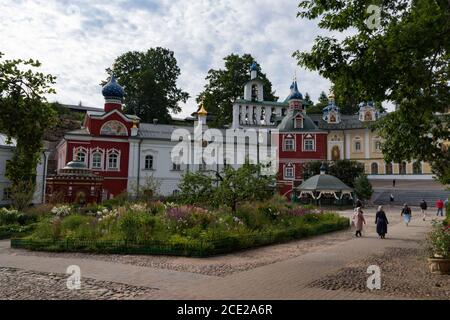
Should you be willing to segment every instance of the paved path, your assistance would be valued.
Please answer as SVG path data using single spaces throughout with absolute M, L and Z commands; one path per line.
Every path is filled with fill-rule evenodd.
M 174 271 L 89 259 L 30 256 L 16 254 L 8 250 L 10 241 L 0 241 L 0 267 L 10 267 L 43 272 L 64 273 L 69 265 L 79 265 L 82 272 L 82 277 L 146 287 L 157 288 L 147 299 L 308 299 L 379 299 L 384 297 L 379 295 L 361 294 L 337 290 L 333 291 L 313 288 L 306 286 L 311 282 L 329 274 L 333 274 L 350 262 L 375 254 L 381 253 L 388 247 L 416 248 L 420 246 L 419 241 L 424 239 L 426 233 L 430 227 L 429 221 L 423 222 L 417 214 L 408 228 L 401 223 L 391 224 L 389 231 L 389 239 L 379 240 L 373 230 L 373 226 L 368 229 L 364 237 L 341 241 L 294 258 L 221 277 L 209 276 L 192 273 Z M 367 219 L 369 223 L 373 225 L 373 215 L 368 215 Z M 342 214 L 349 216 L 350 212 Z

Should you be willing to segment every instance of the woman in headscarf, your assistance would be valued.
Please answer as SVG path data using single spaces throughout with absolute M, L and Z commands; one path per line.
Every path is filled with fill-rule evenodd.
M 411 216 L 412 216 L 411 210 L 407 204 L 405 203 L 401 212 L 401 216 L 402 216 L 404 221 L 406 225 L 407 226 L 408 226 L 411 220 Z
M 363 224 L 366 224 L 361 207 L 357 207 L 355 210 L 355 212 L 352 219 L 356 228 L 356 237 L 362 237 L 362 233 L 361 233 L 363 228 Z
M 376 225 L 376 230 L 381 239 L 385 239 L 385 235 L 387 232 L 388 219 L 387 218 L 382 206 L 380 205 L 376 213 L 375 223 Z

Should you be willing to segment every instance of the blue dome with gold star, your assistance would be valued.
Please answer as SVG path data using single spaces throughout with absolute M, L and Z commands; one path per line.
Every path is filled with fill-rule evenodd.
M 103 87 L 102 92 L 102 93 L 105 98 L 122 100 L 124 96 L 124 89 L 117 82 L 114 76 L 112 76 L 107 84 Z

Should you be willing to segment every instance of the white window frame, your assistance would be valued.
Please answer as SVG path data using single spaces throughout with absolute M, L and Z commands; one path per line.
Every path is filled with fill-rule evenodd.
M 182 171 L 181 169 L 181 165 L 182 164 L 173 162 L 172 165 L 172 171 L 176 171 L 177 172 Z
M 353 150 L 355 153 L 359 153 L 363 152 L 362 139 L 359 137 L 355 137 L 353 140 Z M 356 148 L 358 142 L 360 147 L 359 149 Z
M 113 148 L 114 149 L 109 149 L 107 152 L 107 157 L 106 166 L 108 171 L 120 171 L 120 162 L 121 154 L 120 150 Z M 117 163 L 116 167 L 111 167 L 110 164 L 110 158 L 112 155 L 116 155 L 117 157 Z
M 301 116 L 296 116 L 294 119 L 294 128 L 297 129 L 302 129 L 304 126 L 304 118 Z M 297 121 L 301 121 L 301 125 L 299 126 L 297 125 Z
M 144 170 L 155 170 L 155 156 L 152 154 L 148 154 L 144 156 Z M 152 163 L 151 167 L 148 167 L 147 164 L 147 158 L 150 157 L 151 157 L 151 163 Z
M 295 140 L 294 138 L 284 138 L 283 143 L 283 151 L 291 152 L 295 152 L 296 151 L 296 147 Z M 292 149 L 288 149 L 287 147 L 287 143 L 288 141 L 292 141 Z
M 73 161 L 78 161 L 78 154 L 80 153 L 84 154 L 84 160 L 82 161 L 87 167 L 88 165 L 87 161 L 88 161 L 89 152 L 87 148 L 80 146 L 79 147 L 75 147 L 73 150 Z
M 307 152 L 315 152 L 316 150 L 315 138 L 314 137 L 312 138 L 303 138 L 303 147 L 302 151 Z M 307 149 L 306 146 L 306 142 L 309 141 L 307 142 L 311 141 L 312 143 L 312 149 Z
M 283 172 L 284 181 L 285 180 L 294 180 L 295 178 L 295 167 L 293 166 L 285 166 Z M 292 175 L 290 176 L 289 177 L 287 173 L 289 169 L 290 172 L 292 169 Z
M 90 158 L 90 168 L 93 170 L 103 170 L 104 168 L 104 150 L 103 150 L 99 148 L 94 148 L 96 149 L 91 149 Z M 94 157 L 96 154 L 100 154 L 100 167 L 94 167 Z

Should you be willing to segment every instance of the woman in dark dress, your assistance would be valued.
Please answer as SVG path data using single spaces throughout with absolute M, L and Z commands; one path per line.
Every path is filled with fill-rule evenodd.
M 376 225 L 376 230 L 379 235 L 381 239 L 384 239 L 387 232 L 388 219 L 387 218 L 382 206 L 379 206 L 376 215 L 375 223 Z

